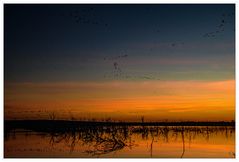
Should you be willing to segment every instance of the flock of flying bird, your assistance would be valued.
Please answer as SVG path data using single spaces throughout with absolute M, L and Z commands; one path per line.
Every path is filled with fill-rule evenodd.
M 95 25 L 104 27 L 108 29 L 109 31 L 109 24 L 103 20 L 99 18 L 95 12 L 95 9 L 92 7 L 88 7 L 90 8 L 87 8 L 79 10 L 80 9 L 76 10 L 75 10 L 69 14 L 71 18 L 76 22 L 74 23 L 89 25 Z
M 209 32 L 204 34 L 203 37 L 211 38 L 209 37 L 215 37 L 219 34 L 225 31 L 225 25 L 228 23 L 230 23 L 229 18 L 232 18 L 234 16 L 234 12 L 227 14 L 223 13 L 221 16 L 220 21 L 220 23 L 217 27 L 216 25 L 216 30 L 214 31 Z
M 104 60 L 107 61 L 114 61 L 112 62 L 113 66 L 113 72 L 112 70 L 111 74 L 107 75 L 105 73 L 104 78 L 111 78 L 113 76 L 115 78 L 134 79 L 138 79 L 151 80 L 151 79 L 156 80 L 160 80 L 156 77 L 141 75 L 131 74 L 131 75 L 124 73 L 123 72 L 120 67 L 119 63 L 117 62 L 121 59 L 129 57 L 128 56 L 127 54 L 123 54 L 118 56 L 112 57 L 104 57 Z
M 104 20 L 100 19 L 94 11 L 94 7 L 88 7 L 90 8 L 85 8 L 80 10 L 76 10 L 70 13 L 70 15 L 76 23 L 80 24 L 93 25 L 98 25 L 107 28 L 109 31 L 109 23 L 105 22 Z M 159 79 L 154 77 L 148 76 L 126 75 L 123 75 L 123 73 L 121 69 L 118 61 L 124 58 L 127 58 L 129 55 L 124 52 L 124 54 L 121 54 L 117 56 L 106 57 L 102 58 L 106 61 L 112 61 L 113 68 L 113 72 L 111 73 L 111 77 L 113 73 L 113 78 L 117 78 L 134 79 L 154 79 L 158 80 Z M 229 14 L 223 13 L 221 16 L 219 25 L 217 26 L 216 27 L 215 31 L 208 32 L 204 34 L 203 35 L 204 38 L 211 38 L 215 37 L 219 34 L 223 33 L 225 30 L 225 24 L 230 23 L 229 18 L 231 18 L 236 14 L 233 12 L 231 13 L 227 13 Z M 172 42 L 172 43 L 168 45 L 174 48 L 180 45 L 184 45 L 184 42 Z M 155 32 L 159 33 L 161 31 L 157 28 Z M 152 48 L 148 49 L 152 52 Z M 105 73 L 104 77 L 106 78 L 107 76 Z

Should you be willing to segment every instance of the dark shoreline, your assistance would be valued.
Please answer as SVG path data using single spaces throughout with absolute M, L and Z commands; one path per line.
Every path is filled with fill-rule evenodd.
M 4 130 L 8 129 L 27 128 L 25 129 L 36 128 L 41 129 L 41 128 L 45 129 L 50 128 L 58 129 L 84 127 L 107 126 L 234 126 L 235 128 L 235 122 L 226 122 L 222 121 L 218 122 L 171 122 L 110 122 L 90 121 L 79 121 L 59 120 L 4 120 Z

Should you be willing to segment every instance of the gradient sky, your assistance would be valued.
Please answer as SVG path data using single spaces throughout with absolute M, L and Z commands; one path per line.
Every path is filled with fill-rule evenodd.
M 145 120 L 234 120 L 235 108 L 235 10 L 234 4 L 219 5 L 89 5 L 8 5 L 4 4 L 4 42 L 5 118 L 43 118 L 47 117 L 47 113 L 53 111 L 57 113 L 60 118 L 71 116 L 78 118 L 105 118 L 109 117 L 119 120 L 139 120 L 140 116 L 145 116 Z

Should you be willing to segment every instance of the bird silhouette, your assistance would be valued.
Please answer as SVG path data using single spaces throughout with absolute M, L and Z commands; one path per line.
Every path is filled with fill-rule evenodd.
M 118 64 L 119 63 L 115 62 L 112 64 L 114 65 L 114 69 L 117 70 L 118 68 Z

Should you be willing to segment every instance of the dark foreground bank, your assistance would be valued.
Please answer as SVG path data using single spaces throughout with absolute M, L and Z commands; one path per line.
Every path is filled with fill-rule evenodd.
M 223 122 L 225 121 L 217 122 L 105 122 L 85 121 L 78 121 L 58 120 L 5 120 L 4 123 L 4 132 L 16 129 L 24 129 L 41 131 L 58 130 L 66 131 L 80 128 L 85 127 L 112 126 L 235 126 L 235 122 L 234 121 L 230 122 Z

